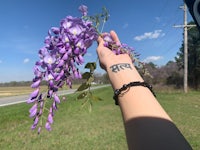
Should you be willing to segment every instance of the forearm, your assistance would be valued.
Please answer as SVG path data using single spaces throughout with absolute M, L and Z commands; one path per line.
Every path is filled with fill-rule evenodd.
M 119 104 L 123 115 L 124 121 L 128 121 L 130 119 L 138 117 L 143 117 L 148 116 L 165 118 L 166 119 L 171 120 L 170 118 L 157 101 L 149 89 L 145 87 L 141 86 L 138 86 L 134 87 L 130 87 L 123 95 L 119 95 L 118 100 L 119 98 Z M 140 81 L 144 81 L 135 68 L 131 63 L 131 68 L 121 69 L 117 72 L 113 72 L 112 68 L 107 68 L 107 70 L 113 89 L 117 89 L 121 88 L 124 84 L 127 84 L 131 82 Z

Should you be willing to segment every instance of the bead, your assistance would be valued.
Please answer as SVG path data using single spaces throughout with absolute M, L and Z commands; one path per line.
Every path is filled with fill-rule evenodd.
M 156 96 L 152 89 L 153 87 L 147 83 L 145 82 L 141 82 L 137 81 L 135 82 L 131 82 L 128 84 L 124 84 L 120 89 L 116 89 L 114 92 L 113 100 L 114 99 L 115 100 L 115 104 L 118 105 L 118 97 L 121 93 L 122 91 L 126 90 L 126 89 L 131 87 L 134 86 L 141 86 L 149 88 L 149 89 L 155 97 L 156 97 Z

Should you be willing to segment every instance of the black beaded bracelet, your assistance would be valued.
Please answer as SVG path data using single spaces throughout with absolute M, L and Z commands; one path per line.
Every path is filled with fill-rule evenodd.
M 145 82 L 141 82 L 137 81 L 138 82 L 131 82 L 127 84 L 124 84 L 120 89 L 116 89 L 114 92 L 113 100 L 114 99 L 115 100 L 115 104 L 118 105 L 119 105 L 118 101 L 118 97 L 121 93 L 122 91 L 126 90 L 131 87 L 134 86 L 143 86 L 149 88 L 149 89 L 155 97 L 156 97 L 156 96 L 152 88 L 152 86 Z

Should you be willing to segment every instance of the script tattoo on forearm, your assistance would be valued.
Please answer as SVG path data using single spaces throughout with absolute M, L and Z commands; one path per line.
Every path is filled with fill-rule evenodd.
M 130 64 L 128 63 L 119 63 L 121 64 L 117 64 L 113 65 L 110 67 L 112 71 L 113 72 L 117 73 L 118 72 L 121 70 L 130 69 L 132 70 L 132 68 Z

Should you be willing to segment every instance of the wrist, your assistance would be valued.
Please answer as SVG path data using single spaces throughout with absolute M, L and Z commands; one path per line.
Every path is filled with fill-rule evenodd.
M 142 78 L 132 63 L 118 63 L 111 65 L 106 69 L 111 83 L 113 87 L 113 89 L 117 89 L 124 85 L 124 84 L 128 84 L 129 82 L 140 81 L 142 82 L 143 80 Z

